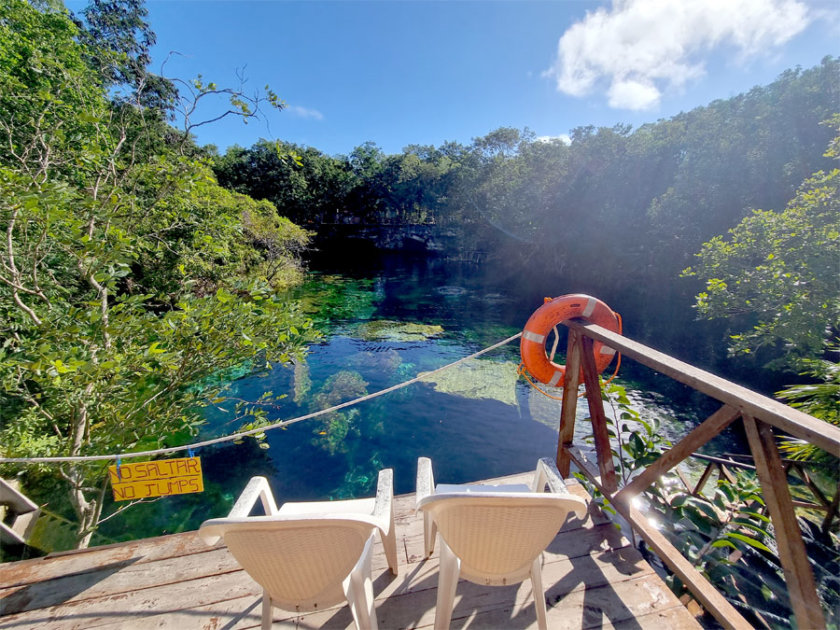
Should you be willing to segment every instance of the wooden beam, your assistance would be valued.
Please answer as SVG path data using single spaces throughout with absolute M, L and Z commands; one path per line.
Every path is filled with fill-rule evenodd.
M 838 514 L 838 508 L 840 505 L 840 484 L 838 484 L 835 494 L 830 506 L 828 507 L 827 514 L 823 522 L 821 527 L 823 534 L 827 534 L 827 533 L 836 514 Z
M 573 320 L 566 320 L 564 324 L 619 351 L 624 355 L 722 402 L 730 405 L 751 416 L 819 447 L 836 457 L 840 457 L 840 428 L 813 417 L 805 413 L 703 370 L 594 324 L 586 324 Z
M 598 464 L 603 485 L 613 493 L 617 488 L 617 482 L 609 436 L 602 398 L 598 372 L 596 366 L 592 339 L 583 336 L 581 358 L 583 369 L 586 392 L 598 460 Z
M 612 502 L 612 492 L 607 489 L 598 478 L 596 469 L 577 448 L 571 448 L 570 453 L 575 464 L 604 495 L 661 559 L 683 582 L 695 597 L 717 620 L 726 629 L 751 630 L 753 627 L 663 535 L 649 524 L 646 516 L 630 505 Z
M 761 485 L 764 499 L 774 527 L 777 545 L 798 628 L 825 628 L 825 622 L 816 588 L 815 582 L 797 520 L 782 462 L 776 444 L 772 427 L 745 414 L 743 421 Z
M 577 331 L 569 330 L 567 346 L 566 365 L 562 398 L 561 414 L 556 461 L 559 471 L 564 478 L 568 477 L 570 473 L 570 457 L 567 449 L 573 444 L 577 407 L 579 383 L 581 346 L 580 342 L 581 336 Z
M 629 502 L 633 497 L 642 492 L 654 482 L 657 478 L 690 456 L 696 450 L 707 443 L 721 432 L 740 416 L 740 411 L 730 406 L 724 405 L 694 429 L 679 442 L 667 451 L 622 489 L 620 493 L 616 496 L 616 500 Z M 705 474 L 703 480 L 708 479 Z
M 702 489 L 704 488 L 708 481 L 717 464 L 713 462 L 709 462 L 703 473 L 697 482 L 693 489 L 690 489 L 690 493 L 694 496 L 700 496 L 702 493 Z

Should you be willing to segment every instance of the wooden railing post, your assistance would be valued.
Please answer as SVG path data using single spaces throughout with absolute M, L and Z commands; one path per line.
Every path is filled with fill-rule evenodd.
M 581 360 L 583 368 L 584 381 L 598 460 L 599 469 L 603 486 L 610 492 L 614 492 L 618 489 L 606 418 L 602 399 L 598 372 L 596 366 L 592 339 L 583 335 Z
M 559 471 L 564 478 L 569 477 L 571 459 L 568 449 L 573 445 L 577 405 L 580 368 L 581 345 L 580 340 L 581 336 L 579 332 L 569 329 L 566 358 L 566 369 L 564 377 L 561 412 L 556 459 L 556 463 Z
M 825 628 L 825 622 L 813 575 L 794 509 L 784 469 L 771 426 L 744 413 L 742 417 L 766 504 L 774 527 L 779 554 L 798 628 Z

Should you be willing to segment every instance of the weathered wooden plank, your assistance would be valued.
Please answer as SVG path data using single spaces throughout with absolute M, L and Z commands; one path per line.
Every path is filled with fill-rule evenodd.
M 547 585 L 551 581 L 561 585 L 563 593 L 605 586 L 612 583 L 654 575 L 652 570 L 637 551 L 630 547 L 604 553 L 594 559 L 547 558 L 543 573 Z M 418 601 L 430 601 L 434 609 L 438 562 L 434 559 L 414 566 L 415 571 L 402 572 L 399 578 L 391 579 L 384 568 L 374 575 L 374 588 L 379 625 L 383 628 L 411 627 L 411 615 L 415 614 Z M 226 628 L 256 627 L 260 624 L 258 596 L 246 596 L 235 599 L 217 602 L 205 606 L 179 610 L 169 610 L 161 614 L 131 620 L 131 628 L 138 630 L 157 628 L 187 629 L 209 627 L 209 621 L 224 623 Z M 346 607 L 340 606 L 316 613 L 297 615 L 281 610 L 274 610 L 275 624 L 280 627 L 285 623 L 298 624 L 302 627 L 352 627 L 352 620 Z M 506 603 L 504 593 L 495 593 L 496 588 L 479 586 L 463 581 L 459 584 L 459 593 L 463 592 L 462 607 L 470 606 L 474 598 L 480 607 L 495 606 L 497 602 Z M 520 588 L 525 589 L 518 598 L 523 608 L 534 607 L 529 585 L 509 587 L 513 593 Z M 97 626 L 104 629 L 121 627 L 123 620 Z M 164 598 L 159 602 L 163 609 L 172 602 Z M 405 606 L 413 607 L 407 612 Z M 407 595 L 414 596 L 402 600 Z
M 237 566 L 225 548 L 208 549 L 192 532 L 120 546 L 53 558 L 35 568 L 17 567 L 14 574 L 34 581 L 0 591 L 10 596 L 0 602 L 0 628 L 24 628 L 44 626 L 61 630 L 81 628 L 246 628 L 259 627 L 261 589 Z M 595 508 L 587 518 L 570 522 L 547 549 L 543 573 L 549 597 L 560 597 L 561 605 L 575 593 L 617 587 L 618 582 L 650 579 L 661 585 L 641 556 Z M 410 627 L 433 622 L 437 580 L 437 556 L 422 560 L 422 519 L 414 514 L 414 495 L 395 497 L 398 544 L 405 552 L 400 554 L 401 576 L 392 578 L 381 549 L 375 550 L 373 571 L 378 614 L 381 628 Z M 535 616 L 529 584 L 500 590 L 462 582 L 459 588 L 459 604 L 465 613 L 454 620 L 453 627 L 473 626 L 479 620 L 510 619 L 502 611 L 514 604 L 517 623 Z M 275 627 L 353 627 L 348 607 L 341 606 L 304 617 L 275 610 Z M 531 473 L 485 481 L 489 483 L 513 483 L 530 479 Z M 572 493 L 589 498 L 581 485 L 571 479 L 567 485 Z M 579 614 L 591 614 L 590 600 L 579 596 Z M 64 561 L 77 570 L 71 575 L 53 574 Z M 657 614 L 670 615 L 668 606 L 681 609 L 672 603 L 654 608 Z M 629 610 L 645 614 L 641 603 L 628 605 Z M 606 616 L 603 625 L 619 623 L 619 617 Z M 171 554 L 179 547 L 188 551 L 183 557 Z M 111 561 L 97 570 L 97 561 Z M 410 554 L 416 544 L 419 554 Z M 650 600 L 649 589 L 642 593 Z
M 78 575 L 92 571 L 98 571 L 100 567 L 116 565 L 120 563 L 141 564 L 206 552 L 209 548 L 193 531 L 184 533 L 155 537 L 79 550 L 55 553 L 42 558 L 0 564 L 0 586 L 5 587 L 23 585 L 73 574 Z M 413 519 L 414 507 L 414 494 L 395 496 L 394 503 L 398 523 L 401 519 Z
M 148 598 L 157 592 L 153 597 L 159 607 L 182 605 L 180 586 L 189 578 L 191 566 L 199 559 L 216 559 L 218 565 L 206 569 L 217 571 L 235 567 L 235 562 L 226 556 L 227 552 L 223 549 L 216 549 L 204 554 L 198 554 L 180 561 L 186 566 L 179 568 L 166 560 L 145 566 L 137 566 L 134 572 L 123 569 L 124 575 L 109 576 L 99 583 L 91 585 L 83 583 L 84 592 L 78 596 L 66 595 L 76 578 L 72 576 L 66 580 L 51 581 L 41 585 L 49 592 L 50 584 L 56 587 L 53 601 L 67 599 L 55 609 L 78 611 L 81 600 L 94 600 L 98 595 L 102 609 L 110 610 L 113 597 L 101 597 L 106 594 L 124 593 L 119 598 L 120 610 L 124 609 L 123 600 L 135 598 L 137 592 L 144 592 Z M 638 554 L 631 548 L 626 547 L 627 542 L 612 525 L 601 525 L 596 528 L 576 530 L 570 535 L 561 535 L 550 545 L 546 555 L 546 565 L 559 561 L 571 562 L 568 556 L 581 557 L 589 553 L 598 553 L 605 558 L 623 548 L 622 553 Z M 436 583 L 437 557 L 404 571 L 406 577 L 404 582 L 395 582 L 389 593 L 394 590 L 408 591 L 420 588 L 433 588 Z M 167 587 L 155 583 L 161 580 L 157 575 L 166 568 L 177 573 L 172 576 L 177 582 L 174 602 Z M 239 578 L 229 577 L 245 587 L 250 586 L 254 596 L 258 596 L 258 589 L 244 573 L 240 572 Z M 84 625 L 95 624 L 94 613 L 87 609 L 84 618 Z M 15 618 L 19 621 L 51 618 L 42 616 Z M 197 579 L 195 589 L 204 589 L 204 579 Z M 387 566 L 383 556 L 378 571 L 384 572 Z M 39 603 L 48 605 L 51 601 L 43 596 Z M 133 625 L 137 620 L 131 614 L 127 614 Z M 88 601 L 89 607 L 96 608 L 96 602 Z M 209 607 L 215 609 L 216 601 Z M 56 611 L 55 617 L 63 616 Z M 29 607 L 34 608 L 37 600 Z M 627 572 L 636 570 L 630 567 Z
M 550 628 L 571 628 L 627 629 L 638 630 L 642 628 L 650 629 L 687 630 L 695 630 L 700 627 L 697 621 L 680 606 L 663 609 L 644 615 L 637 615 L 624 619 L 610 619 L 608 615 L 594 608 L 589 608 L 586 602 L 581 610 L 576 606 L 571 617 L 549 609 L 548 624 Z M 450 627 L 454 629 L 462 628 L 496 630 L 500 628 L 530 630 L 538 628 L 535 620 L 528 625 L 527 611 L 506 609 L 500 611 L 496 610 L 478 614 L 468 618 L 454 620 Z M 434 627 L 428 625 L 419 630 Z
M 88 599 L 7 616 L 0 617 L 0 628 L 21 628 L 48 627 L 52 630 L 83 630 L 115 621 L 121 621 L 125 627 L 131 627 L 139 619 L 168 610 L 182 610 L 187 607 L 204 606 L 222 600 L 248 596 L 261 596 L 261 589 L 242 570 L 159 587 L 132 591 L 111 597 Z
M 3 615 L 7 615 L 60 605 L 65 605 L 84 600 L 111 596 L 133 591 L 173 584 L 212 575 L 241 570 L 239 565 L 226 548 L 212 549 L 208 547 L 206 552 L 165 559 L 152 563 L 119 562 L 101 567 L 96 571 L 68 575 L 22 586 L 0 589 Z
M 230 573 L 123 592 L 117 596 L 88 597 L 1 618 L 0 628 L 43 623 L 59 629 L 69 628 L 96 627 L 110 623 L 129 624 L 133 627 L 167 627 L 175 620 L 228 615 L 234 617 L 243 614 L 244 609 L 237 609 L 224 602 L 235 597 L 253 600 L 260 596 L 260 589 L 243 571 Z M 546 584 L 562 584 L 565 591 L 607 584 L 652 573 L 651 569 L 632 546 L 612 550 L 603 546 L 597 547 L 601 552 L 593 559 L 584 554 L 570 559 L 557 550 L 573 547 L 571 541 L 555 544 L 548 549 L 543 573 Z M 400 578 L 391 579 L 384 561 L 380 570 L 374 572 L 376 599 L 388 599 L 419 591 L 434 590 L 437 585 L 437 559 L 433 558 L 403 571 Z M 479 599 L 487 597 L 484 587 L 477 587 Z M 467 593 L 476 586 L 462 581 Z M 291 616 L 278 611 L 277 619 Z M 145 619 L 146 615 L 158 617 L 150 621 Z M 604 532 L 612 528 L 601 526 Z
M 0 564 L 0 584 L 7 586 L 21 585 L 50 579 L 64 575 L 77 574 L 96 570 L 100 566 L 115 565 L 122 562 L 144 563 L 206 551 L 208 546 L 192 532 L 184 533 L 120 543 L 77 551 L 63 552 L 36 559 Z
M 722 402 L 728 404 L 744 413 L 818 446 L 833 455 L 840 457 L 840 427 L 836 427 L 777 401 L 686 363 L 596 325 L 567 320 L 564 324 L 602 342 L 645 365 Z
M 0 589 L 0 614 L 9 615 L 36 609 L 73 603 L 87 599 L 99 598 L 176 583 L 227 572 L 240 571 L 240 566 L 224 546 L 211 548 L 204 545 L 202 552 L 157 560 L 153 562 L 135 562 L 131 559 L 102 566 L 82 573 L 70 574 L 42 581 Z M 372 563 L 374 570 L 384 569 L 388 564 L 381 543 L 377 540 Z
M 613 460 L 607 424 L 606 415 L 604 411 L 598 372 L 596 366 L 592 339 L 584 336 L 582 340 L 581 359 L 583 369 L 586 392 L 597 455 L 598 465 L 602 482 L 605 488 L 613 493 L 617 488 L 617 480 Z
M 635 496 L 642 492 L 648 487 L 660 476 L 688 457 L 695 451 L 716 436 L 740 416 L 740 412 L 728 405 L 724 405 L 694 429 L 679 442 L 670 449 L 665 452 L 654 462 L 622 489 L 615 497 L 616 501 L 628 503 Z
M 783 465 L 776 445 L 772 427 L 745 414 L 743 421 L 761 485 L 764 499 L 772 520 L 779 554 L 798 628 L 822 628 L 826 626 L 814 578 L 793 506 Z
M 548 588 L 545 595 L 549 603 L 548 627 L 599 627 L 608 622 L 615 623 L 654 613 L 661 610 L 683 610 L 683 627 L 700 628 L 697 623 L 654 573 L 614 581 L 610 584 L 595 585 L 577 584 L 572 588 L 566 589 L 563 575 L 559 577 L 550 573 L 543 578 L 555 582 L 555 586 Z M 535 628 L 537 623 L 532 590 L 529 582 L 506 587 L 488 587 L 473 584 L 462 580 L 458 585 L 451 624 L 452 628 L 475 627 L 506 628 Z M 426 628 L 434 625 L 436 592 L 432 589 L 423 589 L 388 598 L 381 603 L 377 602 L 376 612 L 380 628 Z M 348 612 L 327 611 L 303 616 L 299 619 L 300 627 L 313 628 L 353 628 Z
M 578 396 L 580 368 L 580 334 L 576 331 L 570 329 L 568 335 L 566 365 L 562 398 L 561 414 L 556 461 L 560 473 L 564 478 L 569 477 L 571 460 L 567 450 L 573 443 Z
M 749 630 L 751 626 L 737 611 L 692 565 L 660 532 L 649 526 L 646 518 L 641 512 L 629 505 L 613 503 L 615 508 L 642 537 L 660 558 L 688 587 L 691 592 L 716 619 L 726 628 Z M 576 448 L 571 450 L 572 458 L 577 465 L 606 497 L 612 501 L 612 494 L 599 482 L 597 469 Z

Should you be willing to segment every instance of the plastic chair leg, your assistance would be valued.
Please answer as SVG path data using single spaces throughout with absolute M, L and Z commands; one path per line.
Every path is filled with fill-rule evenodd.
M 543 585 L 541 573 L 542 565 L 542 553 L 533 562 L 531 570 L 531 580 L 539 630 L 547 630 L 547 612 Z
M 378 630 L 377 622 L 374 605 L 374 597 L 371 576 L 371 563 L 373 544 L 373 535 L 366 544 L 360 559 L 344 583 L 344 589 L 356 626 L 358 630 Z
M 437 531 L 437 527 L 433 517 L 429 512 L 424 512 L 424 537 L 425 557 L 430 557 L 433 553 Z
M 273 618 L 271 599 L 267 591 L 263 589 L 262 610 L 261 630 L 271 630 Z
M 434 630 L 449 630 L 451 618 L 454 607 L 454 602 L 460 570 L 460 561 L 443 540 L 441 540 L 440 551 L 439 574 Z
M 388 564 L 393 575 L 398 575 L 398 564 L 396 538 L 396 530 L 392 511 L 391 523 L 388 535 L 383 537 L 382 541 Z

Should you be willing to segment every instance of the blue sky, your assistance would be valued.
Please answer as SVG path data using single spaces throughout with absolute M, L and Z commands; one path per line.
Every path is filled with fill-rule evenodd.
M 148 0 L 149 20 L 158 37 L 152 68 L 167 75 L 188 79 L 199 74 L 222 85 L 236 86 L 238 70 L 247 77 L 246 92 L 270 85 L 289 107 L 247 125 L 228 119 L 197 130 L 200 143 L 249 146 L 262 136 L 312 146 L 328 154 L 345 154 L 366 141 L 372 141 L 391 154 L 410 144 L 440 144 L 448 139 L 465 143 L 500 126 L 528 127 L 539 136 L 560 136 L 581 125 L 644 124 L 768 83 L 787 67 L 816 65 L 826 55 L 840 54 L 840 5 L 834 0 L 757 0 L 473 1 L 253 1 Z M 68 0 L 68 8 L 78 10 L 85 2 Z M 211 118 L 212 107 L 198 113 Z

